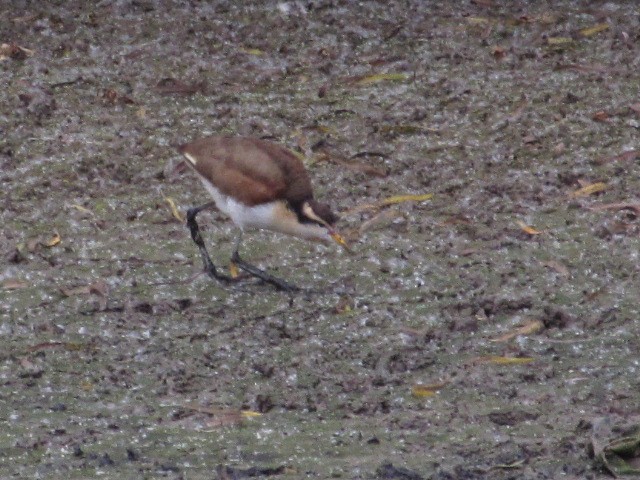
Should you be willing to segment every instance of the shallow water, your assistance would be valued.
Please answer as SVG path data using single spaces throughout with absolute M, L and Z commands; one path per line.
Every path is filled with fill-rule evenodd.
M 509 7 L 471 3 L 453 8 L 448 2 L 276 3 L 257 6 L 176 2 L 63 3 L 59 5 L 4 5 L 3 40 L 34 51 L 33 57 L 2 60 L 0 160 L 3 197 L 0 281 L 0 423 L 0 477 L 43 478 L 223 478 L 258 473 L 296 478 L 391 478 L 392 473 L 434 478 L 596 478 L 586 447 L 596 418 L 622 426 L 638 417 L 638 210 L 599 206 L 636 201 L 635 157 L 615 157 L 638 147 L 636 7 L 632 1 L 585 6 L 576 2 L 511 2 Z M 330 293 L 290 297 L 252 281 L 239 290 L 218 285 L 200 274 L 200 257 L 186 230 L 172 215 L 165 197 L 172 197 L 181 211 L 208 200 L 196 177 L 171 173 L 179 160 L 173 146 L 198 136 L 218 132 L 270 137 L 305 154 L 317 195 L 343 212 L 340 228 L 352 238 L 354 254 L 263 233 L 245 236 L 244 257 L 295 283 Z M 202 229 L 214 261 L 225 267 L 235 231 L 221 214 L 203 214 Z M 357 229 L 377 212 L 347 213 L 351 208 L 406 193 L 434 193 L 432 201 L 391 205 L 396 212 L 358 236 Z M 153 88 L 166 77 L 207 86 L 193 95 L 162 95 Z M 505 341 L 495 340 L 535 319 L 544 322 L 542 330 Z M 603 192 L 575 197 L 572 192 L 597 181 L 607 183 Z M 414 386 L 439 384 L 434 396 L 416 396 Z M 527 357 L 533 363 L 503 364 L 494 357 Z M 601 22 L 610 28 L 588 37 L 579 32 Z M 263 414 L 244 419 L 241 409 Z M 548 38 L 572 40 L 559 46 Z M 364 167 L 387 173 L 383 179 Z

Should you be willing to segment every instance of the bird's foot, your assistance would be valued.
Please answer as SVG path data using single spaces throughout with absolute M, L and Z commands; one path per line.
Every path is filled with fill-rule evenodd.
M 289 283 L 284 280 L 274 276 L 267 272 L 257 267 L 242 260 L 237 251 L 233 255 L 231 260 L 237 267 L 267 283 L 271 284 L 279 290 L 291 293 L 301 291 L 301 288 Z

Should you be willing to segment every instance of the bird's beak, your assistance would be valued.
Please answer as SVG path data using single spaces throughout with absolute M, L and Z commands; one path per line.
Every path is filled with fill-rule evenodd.
M 334 241 L 346 250 L 350 252 L 351 251 L 349 247 L 349 246 L 345 240 L 340 234 L 335 231 L 331 230 L 329 234 Z

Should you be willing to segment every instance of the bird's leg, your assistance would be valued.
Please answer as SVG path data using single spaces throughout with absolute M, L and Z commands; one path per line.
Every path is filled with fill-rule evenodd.
M 299 291 L 300 288 L 272 275 L 265 271 L 255 266 L 244 261 L 239 254 L 239 248 L 242 237 L 242 232 L 240 232 L 236 240 L 231 260 L 231 262 L 241 269 L 267 283 L 271 284 L 280 290 L 291 292 Z
M 193 240 L 199 248 L 202 259 L 204 265 L 204 269 L 209 276 L 217 280 L 227 282 L 233 280 L 232 278 L 218 272 L 209 255 L 201 235 L 199 227 L 196 221 L 197 214 L 203 210 L 213 207 L 216 202 L 209 202 L 209 203 L 196 207 L 192 208 L 187 211 L 187 220 L 186 222 L 191 234 Z

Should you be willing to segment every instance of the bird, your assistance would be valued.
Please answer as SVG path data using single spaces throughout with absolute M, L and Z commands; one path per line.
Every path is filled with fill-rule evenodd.
M 301 289 L 243 260 L 238 251 L 245 230 L 262 229 L 285 234 L 311 241 L 326 243 L 334 242 L 348 250 L 347 243 L 334 227 L 338 219 L 329 206 L 315 200 L 309 175 L 300 159 L 284 146 L 270 141 L 253 137 L 216 135 L 200 138 L 188 143 L 178 146 L 178 152 L 184 156 L 187 165 L 194 171 L 213 200 L 200 206 L 191 208 L 187 211 L 186 220 L 192 239 L 199 248 L 205 270 L 209 276 L 219 281 L 228 282 L 236 280 L 238 268 L 281 290 L 293 292 Z M 226 214 L 239 229 L 234 245 L 231 261 L 232 270 L 236 275 L 229 276 L 219 272 L 210 258 L 196 220 L 197 213 L 214 207 Z

